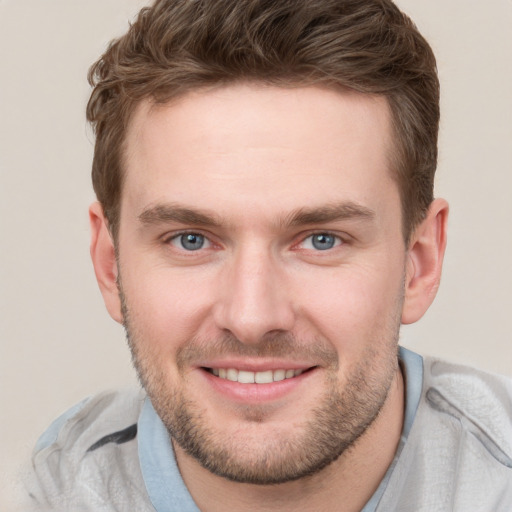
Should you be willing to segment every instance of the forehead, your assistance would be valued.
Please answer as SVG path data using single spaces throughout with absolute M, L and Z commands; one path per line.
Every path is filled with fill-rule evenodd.
M 142 210 L 152 203 L 171 201 L 189 203 L 219 210 L 232 204 L 236 196 L 239 205 L 285 209 L 301 207 L 305 201 L 327 203 L 342 200 L 363 203 L 373 196 L 374 201 L 387 190 L 398 201 L 397 190 L 390 173 L 391 123 L 387 101 L 380 97 L 316 87 L 287 88 L 250 84 L 244 84 L 191 92 L 165 105 L 154 105 L 147 100 L 139 105 L 130 123 L 125 146 L 125 180 L 122 203 Z

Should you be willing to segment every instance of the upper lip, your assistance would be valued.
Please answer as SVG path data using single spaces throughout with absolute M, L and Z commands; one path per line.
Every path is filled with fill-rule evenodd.
M 208 368 L 228 369 L 231 368 L 244 371 L 259 372 L 273 370 L 287 370 L 291 369 L 296 370 L 306 370 L 318 365 L 310 362 L 306 363 L 302 361 L 281 360 L 269 359 L 260 359 L 256 358 L 252 359 L 244 358 L 245 359 L 233 358 L 223 358 L 221 359 L 201 362 L 197 367 Z

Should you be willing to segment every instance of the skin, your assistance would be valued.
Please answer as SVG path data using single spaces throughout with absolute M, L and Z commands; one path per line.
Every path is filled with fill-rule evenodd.
M 416 229 L 407 248 L 403 241 L 399 192 L 388 165 L 393 145 L 389 110 L 384 98 L 312 87 L 287 89 L 251 84 L 242 84 L 193 92 L 163 107 L 141 102 L 132 120 L 127 137 L 117 258 L 100 204 L 90 207 L 92 234 L 91 252 L 98 281 L 111 317 L 126 325 L 137 369 L 158 413 L 179 441 L 173 444 L 182 476 L 201 511 L 247 508 L 255 510 L 340 510 L 360 510 L 378 485 L 393 458 L 403 425 L 403 382 L 396 358 L 399 324 L 419 320 L 432 301 L 438 288 L 446 239 L 447 203 L 436 199 L 424 221 Z M 260 369 L 297 368 L 307 370 L 302 376 L 274 385 L 242 384 L 220 381 L 204 368 Z M 338 443 L 337 459 L 311 466 L 308 475 L 286 469 L 288 478 L 277 468 L 303 460 L 323 424 L 332 420 L 327 441 Z M 181 437 L 187 436 L 176 427 L 176 403 L 186 405 L 189 420 L 205 438 L 214 462 L 227 453 L 224 470 L 207 468 Z M 196 251 L 185 250 L 182 232 L 204 237 L 205 244 Z M 254 485 L 247 475 L 279 475 L 279 485 Z M 333 246 L 319 251 L 311 235 L 332 235 Z M 314 420 L 319 410 L 325 414 L 320 421 Z M 342 422 L 352 417 L 352 427 Z

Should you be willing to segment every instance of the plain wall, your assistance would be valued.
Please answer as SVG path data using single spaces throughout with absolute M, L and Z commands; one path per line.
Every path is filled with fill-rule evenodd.
M 89 90 L 86 80 L 88 66 L 99 56 L 110 39 L 126 30 L 127 22 L 144 3 L 140 0 L 0 0 L 0 228 L 2 248 L 0 254 L 0 439 L 0 509 L 6 509 L 20 470 L 38 436 L 56 416 L 80 399 L 103 389 L 136 384 L 122 328 L 109 319 L 98 291 L 88 253 L 87 207 L 94 198 L 89 180 L 93 138 L 83 116 Z M 455 360 L 512 376 L 511 320 L 512 312 L 512 90 L 512 0 L 399 0 L 399 5 L 413 18 L 436 52 L 442 86 L 442 119 L 436 196 L 446 197 L 451 205 L 448 248 L 443 279 L 436 303 L 420 322 L 403 330 L 402 343 L 419 352 Z

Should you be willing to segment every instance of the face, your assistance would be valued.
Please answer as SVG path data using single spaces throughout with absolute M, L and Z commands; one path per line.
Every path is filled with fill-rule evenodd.
M 157 411 L 173 437 L 180 455 L 195 458 L 211 472 L 237 481 L 259 483 L 286 482 L 319 471 L 351 446 L 370 426 L 384 404 L 397 369 L 397 340 L 404 293 L 405 250 L 401 229 L 400 197 L 388 165 L 392 145 L 389 111 L 383 98 L 317 88 L 286 89 L 253 85 L 239 85 L 191 93 L 165 106 L 140 105 L 132 121 L 126 143 L 126 176 L 122 196 L 118 251 L 118 269 L 124 322 L 137 371 Z

